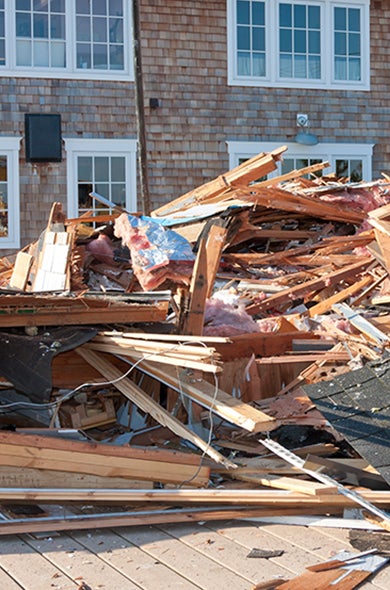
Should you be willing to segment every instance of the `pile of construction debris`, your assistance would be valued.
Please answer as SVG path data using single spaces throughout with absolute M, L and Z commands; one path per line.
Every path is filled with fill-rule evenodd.
M 59 203 L 53 205 L 48 224 L 39 239 L 13 257 L 0 259 L 1 430 L 0 435 L 0 501 L 4 507 L 15 502 L 53 503 L 79 506 L 67 517 L 16 518 L 10 511 L 0 525 L 1 533 L 294 514 L 342 514 L 346 507 L 359 507 L 367 518 L 390 528 L 390 459 L 386 431 L 390 414 L 387 387 L 374 387 L 387 381 L 389 339 L 390 199 L 388 178 L 358 184 L 324 175 L 325 162 L 258 182 L 276 169 L 285 147 L 259 155 L 214 180 L 152 212 L 148 217 L 114 209 L 96 217 L 88 213 L 76 219 L 66 219 Z M 100 511 L 97 506 L 115 503 L 121 507 L 118 513 Z M 80 503 L 96 506 L 94 514 L 83 513 Z M 370 452 L 370 435 L 376 452 Z

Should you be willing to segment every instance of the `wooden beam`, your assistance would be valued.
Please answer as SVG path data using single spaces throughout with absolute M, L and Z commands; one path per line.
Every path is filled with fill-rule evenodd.
M 108 445 L 101 443 L 95 443 L 72 441 L 37 435 L 28 435 L 4 431 L 0 433 L 0 465 L 14 466 L 64 471 L 71 473 L 82 473 L 107 477 L 118 477 L 179 484 L 190 479 L 193 485 L 207 485 L 209 477 L 209 468 L 202 466 L 200 457 L 194 454 L 167 451 L 162 449 L 145 449 Z
M 276 428 L 278 424 L 273 418 L 223 391 L 215 384 L 213 385 L 202 379 L 201 375 L 197 378 L 183 370 L 178 372 L 169 366 L 159 367 L 157 364 L 146 361 L 142 361 L 138 368 L 143 371 L 161 381 L 176 391 L 185 395 L 191 400 L 212 411 L 224 419 L 250 432 L 267 432 Z

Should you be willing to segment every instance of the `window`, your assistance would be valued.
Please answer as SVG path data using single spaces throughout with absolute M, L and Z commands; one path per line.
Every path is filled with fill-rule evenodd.
M 298 0 L 287 2 L 280 0 L 228 0 L 228 47 L 229 83 L 235 85 L 313 88 L 331 88 L 369 90 L 369 0 L 313 0 L 309 2 Z
M 329 162 L 329 167 L 323 169 L 321 174 L 326 175 L 334 173 L 339 177 L 348 177 L 353 182 L 358 182 L 362 180 L 367 182 L 372 180 L 372 160 L 373 144 L 341 144 L 325 143 L 307 147 L 296 143 L 287 143 L 288 150 L 283 154 L 283 160 L 279 162 L 277 170 L 269 175 L 270 177 L 288 173 L 288 172 L 321 162 Z M 262 152 L 269 152 L 282 145 L 270 142 L 250 142 L 228 141 L 229 164 L 231 169 L 244 160 Z
M 0 137 L 0 249 L 8 249 L 19 248 L 20 244 L 19 213 L 19 156 L 20 138 L 12 138 Z
M 11 0 L 7 3 L 0 0 L 0 73 L 24 76 L 88 78 L 111 79 L 128 79 L 132 76 L 130 4 L 124 0 Z
M 65 139 L 65 148 L 67 152 L 68 200 L 68 216 L 76 217 L 90 210 L 93 215 L 104 214 L 112 210 L 88 195 L 93 191 L 99 194 L 111 202 L 124 208 L 130 212 L 137 210 L 136 186 L 136 140 L 72 139 Z

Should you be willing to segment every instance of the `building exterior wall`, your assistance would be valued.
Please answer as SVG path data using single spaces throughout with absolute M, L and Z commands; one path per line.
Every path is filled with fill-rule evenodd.
M 387 99 L 389 91 L 389 67 L 390 1 L 371 1 L 371 91 L 363 91 L 268 88 L 227 85 L 227 33 L 226 0 L 181 2 L 174 0 L 149 0 L 140 4 L 141 36 L 150 193 L 153 208 L 173 199 L 220 174 L 229 167 L 226 141 L 274 141 L 281 145 L 292 140 L 296 133 L 296 113 L 309 113 L 311 126 L 321 142 L 375 143 L 373 162 L 373 179 L 383 172 L 390 174 L 388 132 L 390 115 Z M 20 154 L 21 206 L 21 247 L 33 241 L 45 227 L 51 205 L 55 201 L 61 201 L 66 209 L 66 152 L 61 163 L 32 164 L 25 161 L 24 130 L 24 114 L 29 112 L 42 113 L 60 113 L 62 118 L 62 136 L 68 138 L 136 138 L 134 82 L 124 82 L 58 79 L 37 79 L 0 77 L 1 106 L 0 113 L 0 135 L 23 137 Z M 149 107 L 149 98 L 158 98 L 160 106 L 153 109 Z

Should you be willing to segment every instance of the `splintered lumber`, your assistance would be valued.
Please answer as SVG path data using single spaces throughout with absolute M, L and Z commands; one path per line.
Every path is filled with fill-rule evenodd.
M 163 217 L 180 210 L 184 210 L 194 204 L 204 203 L 222 200 L 234 194 L 233 187 L 239 185 L 245 185 L 275 170 L 277 165 L 277 161 L 281 159 L 282 154 L 286 151 L 287 147 L 283 146 L 269 153 L 261 153 L 246 161 L 235 168 L 227 172 L 213 180 L 189 192 L 175 200 L 155 210 L 151 213 L 152 217 Z
M 206 247 L 206 241 L 201 239 L 197 256 L 195 262 L 188 295 L 188 307 L 184 312 L 184 316 L 181 323 L 181 332 L 193 335 L 201 335 L 203 330 L 206 298 L 209 290 L 208 279 L 208 268 L 207 261 L 208 253 Z
M 294 193 L 281 188 L 271 187 L 263 187 L 256 190 L 256 185 L 252 185 L 246 189 L 237 191 L 236 196 L 242 200 L 274 209 L 279 209 L 291 212 L 302 213 L 323 219 L 350 223 L 354 223 L 360 225 L 366 218 L 365 214 L 350 209 L 344 210 L 338 204 L 336 205 L 322 201 L 314 197 Z
M 52 295 L 44 296 L 19 294 L 17 295 L 2 295 L 0 306 L 0 327 L 37 326 L 49 326 L 80 325 L 106 323 L 130 322 L 132 323 L 164 321 L 167 316 L 169 300 L 160 300 L 140 304 L 131 302 L 117 301 L 113 298 L 95 297 L 57 297 Z
M 107 477 L 117 477 L 180 484 L 188 480 L 194 485 L 200 486 L 208 484 L 209 474 L 209 468 L 202 466 L 200 458 L 196 455 L 161 449 L 139 448 L 109 445 L 100 443 L 73 441 L 38 435 L 29 435 L 2 431 L 0 435 L 0 465 L 45 469 L 97 475 Z
M 314 495 L 274 489 L 270 490 L 256 489 L 222 489 L 218 488 L 210 489 L 206 488 L 194 489 L 190 488 L 162 489 L 117 489 L 113 488 L 99 489 L 47 488 L 38 489 L 34 488 L 0 488 L 0 502 L 11 502 L 15 501 L 64 503 L 71 502 L 119 502 L 125 505 L 132 503 L 143 503 L 165 505 L 181 505 L 190 504 L 194 506 L 205 505 L 221 505 L 250 506 L 260 508 L 272 508 L 275 514 L 281 509 L 295 509 L 296 513 L 316 508 L 331 512 L 356 505 L 350 498 L 336 493 Z M 390 506 L 390 491 L 379 491 L 363 490 L 360 495 L 368 504 L 369 500 L 382 507 Z M 378 507 L 376 512 L 381 512 Z
M 183 370 L 178 372 L 171 367 L 160 367 L 154 363 L 147 361 L 143 361 L 137 366 L 140 370 L 154 377 L 167 385 L 176 391 L 183 394 L 191 400 L 210 410 L 222 418 L 250 432 L 267 432 L 277 428 L 278 424 L 273 418 L 232 396 L 219 388 L 217 382 L 213 385 L 204 380 L 200 377 L 197 377 Z
M 344 303 L 332 305 L 332 309 L 342 315 L 357 329 L 366 337 L 380 346 L 385 346 L 389 344 L 390 336 L 384 333 L 372 324 L 365 318 L 361 316 L 358 312 L 354 310 Z
M 221 367 L 215 363 L 215 350 L 209 348 L 198 346 L 182 345 L 178 343 L 170 343 L 154 341 L 138 340 L 114 335 L 110 336 L 99 335 L 90 342 L 89 349 L 113 354 L 122 355 L 134 359 L 146 358 L 164 364 L 170 364 L 176 366 L 186 367 L 213 373 L 221 372 Z
M 262 302 L 252 304 L 246 307 L 247 313 L 254 315 L 286 303 L 291 303 L 296 299 L 338 283 L 343 280 L 349 277 L 355 277 L 365 270 L 372 263 L 372 259 L 366 259 L 364 260 L 327 274 L 321 277 L 310 280 L 303 283 L 287 289 L 279 293 L 270 296 Z
M 83 347 L 78 347 L 77 351 L 79 355 L 101 373 L 107 380 L 112 381 L 114 386 L 124 395 L 139 407 L 143 411 L 150 414 L 160 424 L 167 427 L 173 432 L 186 440 L 190 441 L 216 462 L 222 464 L 228 468 L 236 468 L 235 464 L 227 459 L 199 437 L 145 393 L 134 383 L 125 377 L 123 373 L 101 355 L 94 352 Z M 166 372 L 168 367 L 165 367 L 163 371 Z
M 348 287 L 337 292 L 333 295 L 329 297 L 310 308 L 306 312 L 309 317 L 314 317 L 325 313 L 331 310 L 333 304 L 339 303 L 352 296 L 356 294 L 367 287 L 374 282 L 372 275 L 365 275 L 361 280 L 356 282 Z

